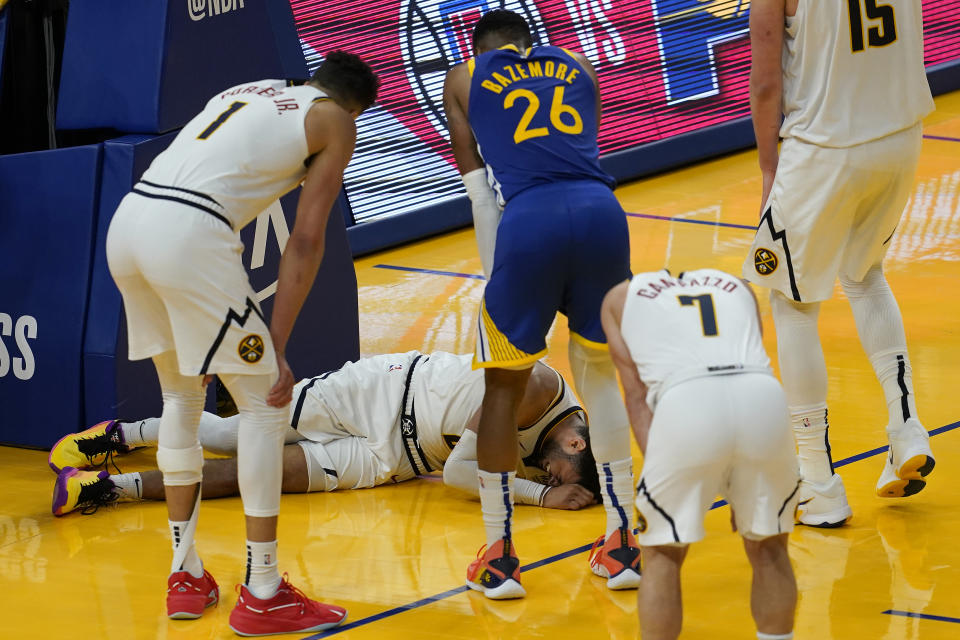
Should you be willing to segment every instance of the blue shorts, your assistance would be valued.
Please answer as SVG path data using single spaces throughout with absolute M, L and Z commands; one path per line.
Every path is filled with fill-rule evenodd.
M 498 227 L 493 270 L 485 290 L 480 312 L 474 367 L 519 366 L 536 361 L 546 353 L 545 338 L 558 310 L 567 316 L 572 338 L 598 348 L 605 348 L 606 339 L 601 326 L 600 313 L 602 300 L 609 289 L 630 277 L 628 227 L 624 211 L 610 189 L 604 183 L 587 180 L 556 183 L 526 189 L 508 202 Z

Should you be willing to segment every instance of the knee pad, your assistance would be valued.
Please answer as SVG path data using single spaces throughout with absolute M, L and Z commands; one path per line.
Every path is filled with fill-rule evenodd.
M 846 277 L 841 275 L 839 279 L 843 290 L 848 299 L 853 300 L 860 298 L 868 297 L 880 294 L 886 294 L 890 289 L 880 266 L 875 266 L 869 270 L 861 281 L 855 281 Z
M 197 442 L 193 446 L 185 448 L 172 448 L 158 445 L 157 452 L 157 464 L 163 475 L 163 481 L 165 485 L 176 486 L 187 486 L 199 483 L 202 479 L 202 471 L 204 460 L 202 446 Z
M 799 303 L 789 299 L 778 291 L 772 289 L 770 297 L 771 309 L 774 316 L 775 325 L 779 327 L 786 323 L 798 325 L 803 324 L 817 324 L 820 307 L 820 303 Z

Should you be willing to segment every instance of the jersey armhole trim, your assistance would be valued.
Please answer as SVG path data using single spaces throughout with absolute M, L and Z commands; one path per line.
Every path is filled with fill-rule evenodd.
M 473 76 L 476 64 L 476 58 L 470 58 L 467 62 L 468 73 L 471 78 Z

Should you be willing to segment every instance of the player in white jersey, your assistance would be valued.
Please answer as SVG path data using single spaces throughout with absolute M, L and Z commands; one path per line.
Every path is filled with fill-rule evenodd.
M 791 638 L 797 591 L 787 551 L 787 534 L 792 530 L 799 480 L 797 460 L 791 437 L 785 396 L 771 369 L 761 341 L 761 326 L 755 299 L 747 284 L 726 273 L 708 268 L 673 276 L 665 271 L 638 274 L 610 291 L 603 302 L 602 318 L 612 357 L 621 377 L 628 415 L 645 462 L 635 498 L 644 573 L 637 602 L 643 639 L 650 640 L 678 638 L 682 621 L 680 570 L 689 545 L 704 538 L 703 518 L 718 494 L 731 505 L 736 528 L 741 534 L 753 571 L 752 610 L 760 638 Z
M 277 566 L 276 526 L 280 500 L 283 432 L 294 379 L 284 355 L 290 331 L 320 265 L 329 211 L 341 187 L 343 171 L 352 155 L 356 137 L 355 118 L 374 102 L 379 81 L 367 65 L 351 53 L 331 52 L 307 84 L 293 87 L 287 81 L 263 80 L 230 88 L 213 97 L 154 162 L 118 207 L 107 234 L 107 261 L 125 303 L 130 359 L 154 359 L 164 399 L 157 454 L 158 465 L 163 472 L 174 552 L 166 599 L 170 618 L 196 618 L 219 598 L 216 583 L 203 567 L 194 546 L 203 458 L 197 435 L 207 376 L 218 373 L 240 409 L 238 471 L 247 529 L 247 568 L 237 605 L 231 613 L 230 627 L 240 634 L 299 632 L 327 628 L 343 621 L 346 611 L 311 601 L 280 577 Z M 303 182 L 296 220 L 280 264 L 276 296 L 269 330 L 242 264 L 239 231 L 273 201 Z
M 364 488 L 405 481 L 442 468 L 445 484 L 477 495 L 476 431 L 484 385 L 482 372 L 471 369 L 472 356 L 443 353 L 422 354 L 414 352 L 376 356 L 349 363 L 337 371 L 299 382 L 289 412 L 282 482 L 285 492 L 306 492 Z M 559 372 L 538 362 L 520 406 L 517 502 L 557 509 L 579 509 L 595 502 L 600 492 L 583 411 Z M 163 486 L 158 471 L 109 475 L 104 471 L 71 474 L 70 468 L 90 469 L 106 461 L 106 455 L 127 453 L 131 447 L 156 444 L 158 418 L 130 422 L 108 421 L 81 433 L 66 436 L 50 451 L 50 466 L 60 470 L 55 490 L 55 516 L 75 510 L 90 510 L 113 500 L 163 499 Z M 238 420 L 204 413 L 198 435 L 204 450 L 221 455 L 236 456 Z M 236 459 L 210 459 L 205 462 L 203 486 L 205 498 L 237 495 Z
M 883 275 L 882 262 L 912 188 L 921 144 L 921 119 L 934 108 L 924 70 L 921 4 L 915 0 L 864 1 L 756 0 L 751 4 L 751 103 L 763 182 L 761 217 L 755 240 L 742 268 L 745 279 L 771 289 L 771 304 L 777 331 L 780 370 L 799 448 L 802 479 L 799 521 L 810 526 L 841 526 L 852 514 L 841 479 L 834 471 L 828 437 L 826 368 L 816 326 L 820 302 L 830 298 L 838 277 L 852 308 L 860 338 L 884 392 L 890 418 L 886 428 L 891 448 L 875 491 L 882 497 L 909 496 L 921 490 L 934 464 L 927 433 L 917 418 L 910 365 L 900 309 Z M 778 155 L 778 136 L 784 139 Z

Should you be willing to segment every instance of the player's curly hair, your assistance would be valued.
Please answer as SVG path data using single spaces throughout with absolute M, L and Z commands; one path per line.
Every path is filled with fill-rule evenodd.
M 573 458 L 572 465 L 580 476 L 579 484 L 588 490 L 592 492 L 598 504 L 602 504 L 602 496 L 598 471 L 596 465 L 596 461 L 592 452 L 590 441 L 589 430 L 586 425 L 581 425 L 575 428 L 577 433 L 583 438 L 586 444 L 583 452 Z
M 511 11 L 501 9 L 497 9 L 488 12 L 483 15 L 474 27 L 472 36 L 474 49 L 478 48 L 479 43 L 489 36 L 496 34 L 511 42 L 518 42 L 527 47 L 531 46 L 533 42 L 529 24 L 521 15 Z
M 358 56 L 341 50 L 335 50 L 327 53 L 324 60 L 311 77 L 310 82 L 321 86 L 335 94 L 337 98 L 355 103 L 364 110 L 372 106 L 375 102 L 380 84 L 380 79 L 367 63 Z

